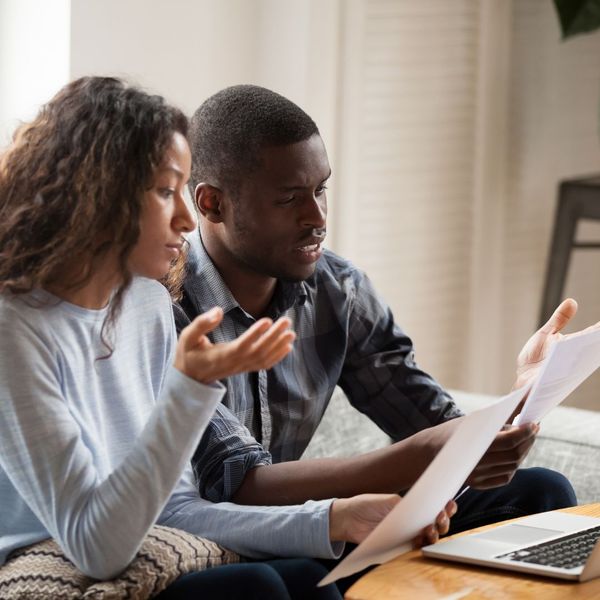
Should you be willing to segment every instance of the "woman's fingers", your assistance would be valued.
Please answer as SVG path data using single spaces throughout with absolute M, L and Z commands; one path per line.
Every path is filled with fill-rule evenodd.
M 199 342 L 203 336 L 214 329 L 222 320 L 223 316 L 223 311 L 219 306 L 214 308 L 198 316 L 186 327 L 182 331 L 179 338 L 179 341 L 185 351 L 192 350 Z
M 237 339 L 231 342 L 212 344 L 205 335 L 220 323 L 224 314 L 219 307 L 199 316 L 187 327 L 181 333 L 176 355 L 175 366 L 183 372 L 196 379 L 205 382 L 212 381 L 242 372 L 268 369 L 285 357 L 291 350 L 296 334 L 290 330 L 291 320 L 285 317 L 274 323 L 266 317 L 258 321 Z
M 272 327 L 273 323 L 271 319 L 267 318 L 262 318 L 256 322 L 245 332 L 232 342 L 241 353 L 249 351 L 256 342 Z
M 282 318 L 271 325 L 269 320 L 264 323 L 258 322 L 234 343 L 240 361 L 247 369 L 252 366 L 256 369 L 263 369 L 271 367 L 288 354 L 295 337 L 295 333 L 289 329 L 291 322 L 288 318 Z

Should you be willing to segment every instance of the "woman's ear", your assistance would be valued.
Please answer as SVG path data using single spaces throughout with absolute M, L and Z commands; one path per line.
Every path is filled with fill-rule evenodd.
M 205 182 L 201 182 L 196 186 L 194 195 L 196 207 L 201 215 L 208 220 L 214 223 L 222 222 L 223 218 L 221 210 L 222 206 L 223 194 L 222 190 Z

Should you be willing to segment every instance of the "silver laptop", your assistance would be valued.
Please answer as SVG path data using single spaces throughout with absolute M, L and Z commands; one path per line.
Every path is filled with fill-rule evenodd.
M 424 547 L 422 551 L 425 556 L 429 557 L 542 575 L 565 579 L 584 581 L 600 576 L 600 518 L 557 512 L 547 512 L 521 519 L 516 523 L 506 524 L 484 532 L 470 534 Z

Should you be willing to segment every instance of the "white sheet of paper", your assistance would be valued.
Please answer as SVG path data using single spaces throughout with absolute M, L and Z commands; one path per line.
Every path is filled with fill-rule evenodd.
M 588 377 L 600 366 L 600 330 L 593 330 L 587 333 L 563 339 L 555 344 L 547 357 L 526 401 L 521 412 L 515 420 L 514 424 L 533 422 L 539 422 L 550 410 L 558 405 Z
M 412 541 L 424 528 L 432 523 L 449 500 L 453 498 L 488 448 L 497 433 L 530 388 L 526 387 L 515 391 L 496 402 L 466 416 L 432 462 L 406 495 L 357 548 L 335 567 L 318 585 L 326 585 L 372 565 L 385 562 L 412 548 Z

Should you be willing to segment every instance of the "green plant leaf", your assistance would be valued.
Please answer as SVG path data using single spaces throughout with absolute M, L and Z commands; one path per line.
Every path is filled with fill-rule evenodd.
M 600 0 L 553 0 L 559 17 L 563 39 L 579 34 L 592 32 L 600 27 Z

